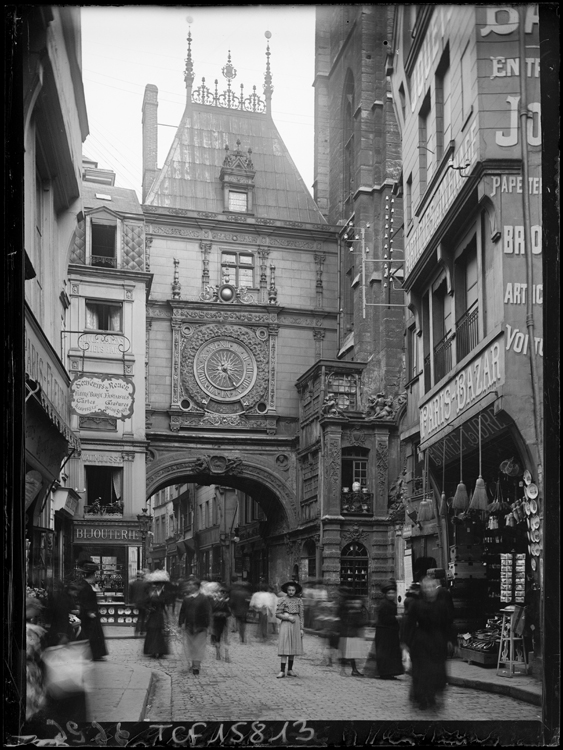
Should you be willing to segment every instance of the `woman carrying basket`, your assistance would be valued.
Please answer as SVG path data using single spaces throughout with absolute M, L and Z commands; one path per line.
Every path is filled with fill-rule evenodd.
M 303 637 L 304 607 L 303 602 L 299 595 L 303 589 L 296 581 L 290 581 L 282 584 L 281 589 L 286 595 L 278 604 L 275 616 L 281 621 L 278 642 L 278 654 L 281 658 L 281 666 L 277 678 L 284 678 L 286 674 L 285 670 L 287 665 L 287 676 L 291 677 L 295 676 L 293 672 L 293 664 L 295 656 L 303 654 L 303 647 L 302 643 Z

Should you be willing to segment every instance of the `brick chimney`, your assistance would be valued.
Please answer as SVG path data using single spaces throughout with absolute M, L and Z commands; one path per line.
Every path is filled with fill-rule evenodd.
M 158 173 L 157 162 L 158 140 L 157 118 L 158 100 L 158 90 L 156 86 L 152 84 L 148 84 L 145 88 L 142 110 L 142 133 L 143 155 L 142 198 L 144 204 L 147 195 Z

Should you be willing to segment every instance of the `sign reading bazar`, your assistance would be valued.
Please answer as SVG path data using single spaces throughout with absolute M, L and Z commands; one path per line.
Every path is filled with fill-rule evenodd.
M 77 375 L 71 384 L 72 398 L 71 407 L 73 412 L 81 416 L 108 416 L 124 420 L 132 416 L 133 410 L 135 386 L 130 378 L 115 375 L 97 374 Z
M 501 339 L 496 339 L 484 349 L 465 367 L 454 375 L 452 379 L 426 403 L 419 409 L 421 450 L 425 448 L 423 444 L 488 393 L 494 391 L 502 385 L 505 379 L 504 350 Z
M 138 527 L 132 525 L 111 523 L 103 524 L 99 522 L 94 523 L 74 521 L 74 543 L 80 543 L 89 542 L 99 544 L 108 544 L 118 542 L 132 543 L 137 545 L 142 543 L 142 539 Z

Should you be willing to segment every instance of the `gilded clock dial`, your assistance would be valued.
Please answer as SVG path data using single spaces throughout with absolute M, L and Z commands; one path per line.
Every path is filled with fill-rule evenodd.
M 204 344 L 198 351 L 194 359 L 194 372 L 198 383 L 204 392 L 215 400 L 234 401 L 238 400 L 248 393 L 255 383 L 257 371 L 255 360 L 250 351 L 239 342 L 227 339 L 215 339 Z

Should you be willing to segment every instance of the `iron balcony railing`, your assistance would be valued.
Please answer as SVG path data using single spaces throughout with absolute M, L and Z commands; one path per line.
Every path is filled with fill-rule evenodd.
M 84 515 L 86 515 L 123 516 L 123 502 L 117 502 L 105 505 L 95 502 L 84 507 Z
M 439 382 L 447 373 L 451 371 L 453 362 L 452 353 L 452 345 L 454 336 L 449 331 L 437 344 L 434 349 L 434 383 Z
M 372 493 L 365 491 L 343 491 L 341 493 L 341 511 L 343 515 L 369 515 L 373 514 L 373 498 Z
M 463 314 L 456 323 L 457 357 L 457 361 L 461 361 L 464 357 L 476 347 L 478 343 L 478 306 L 475 305 Z
M 91 258 L 91 265 L 97 267 L 106 267 L 117 268 L 117 260 L 115 257 L 92 255 Z

